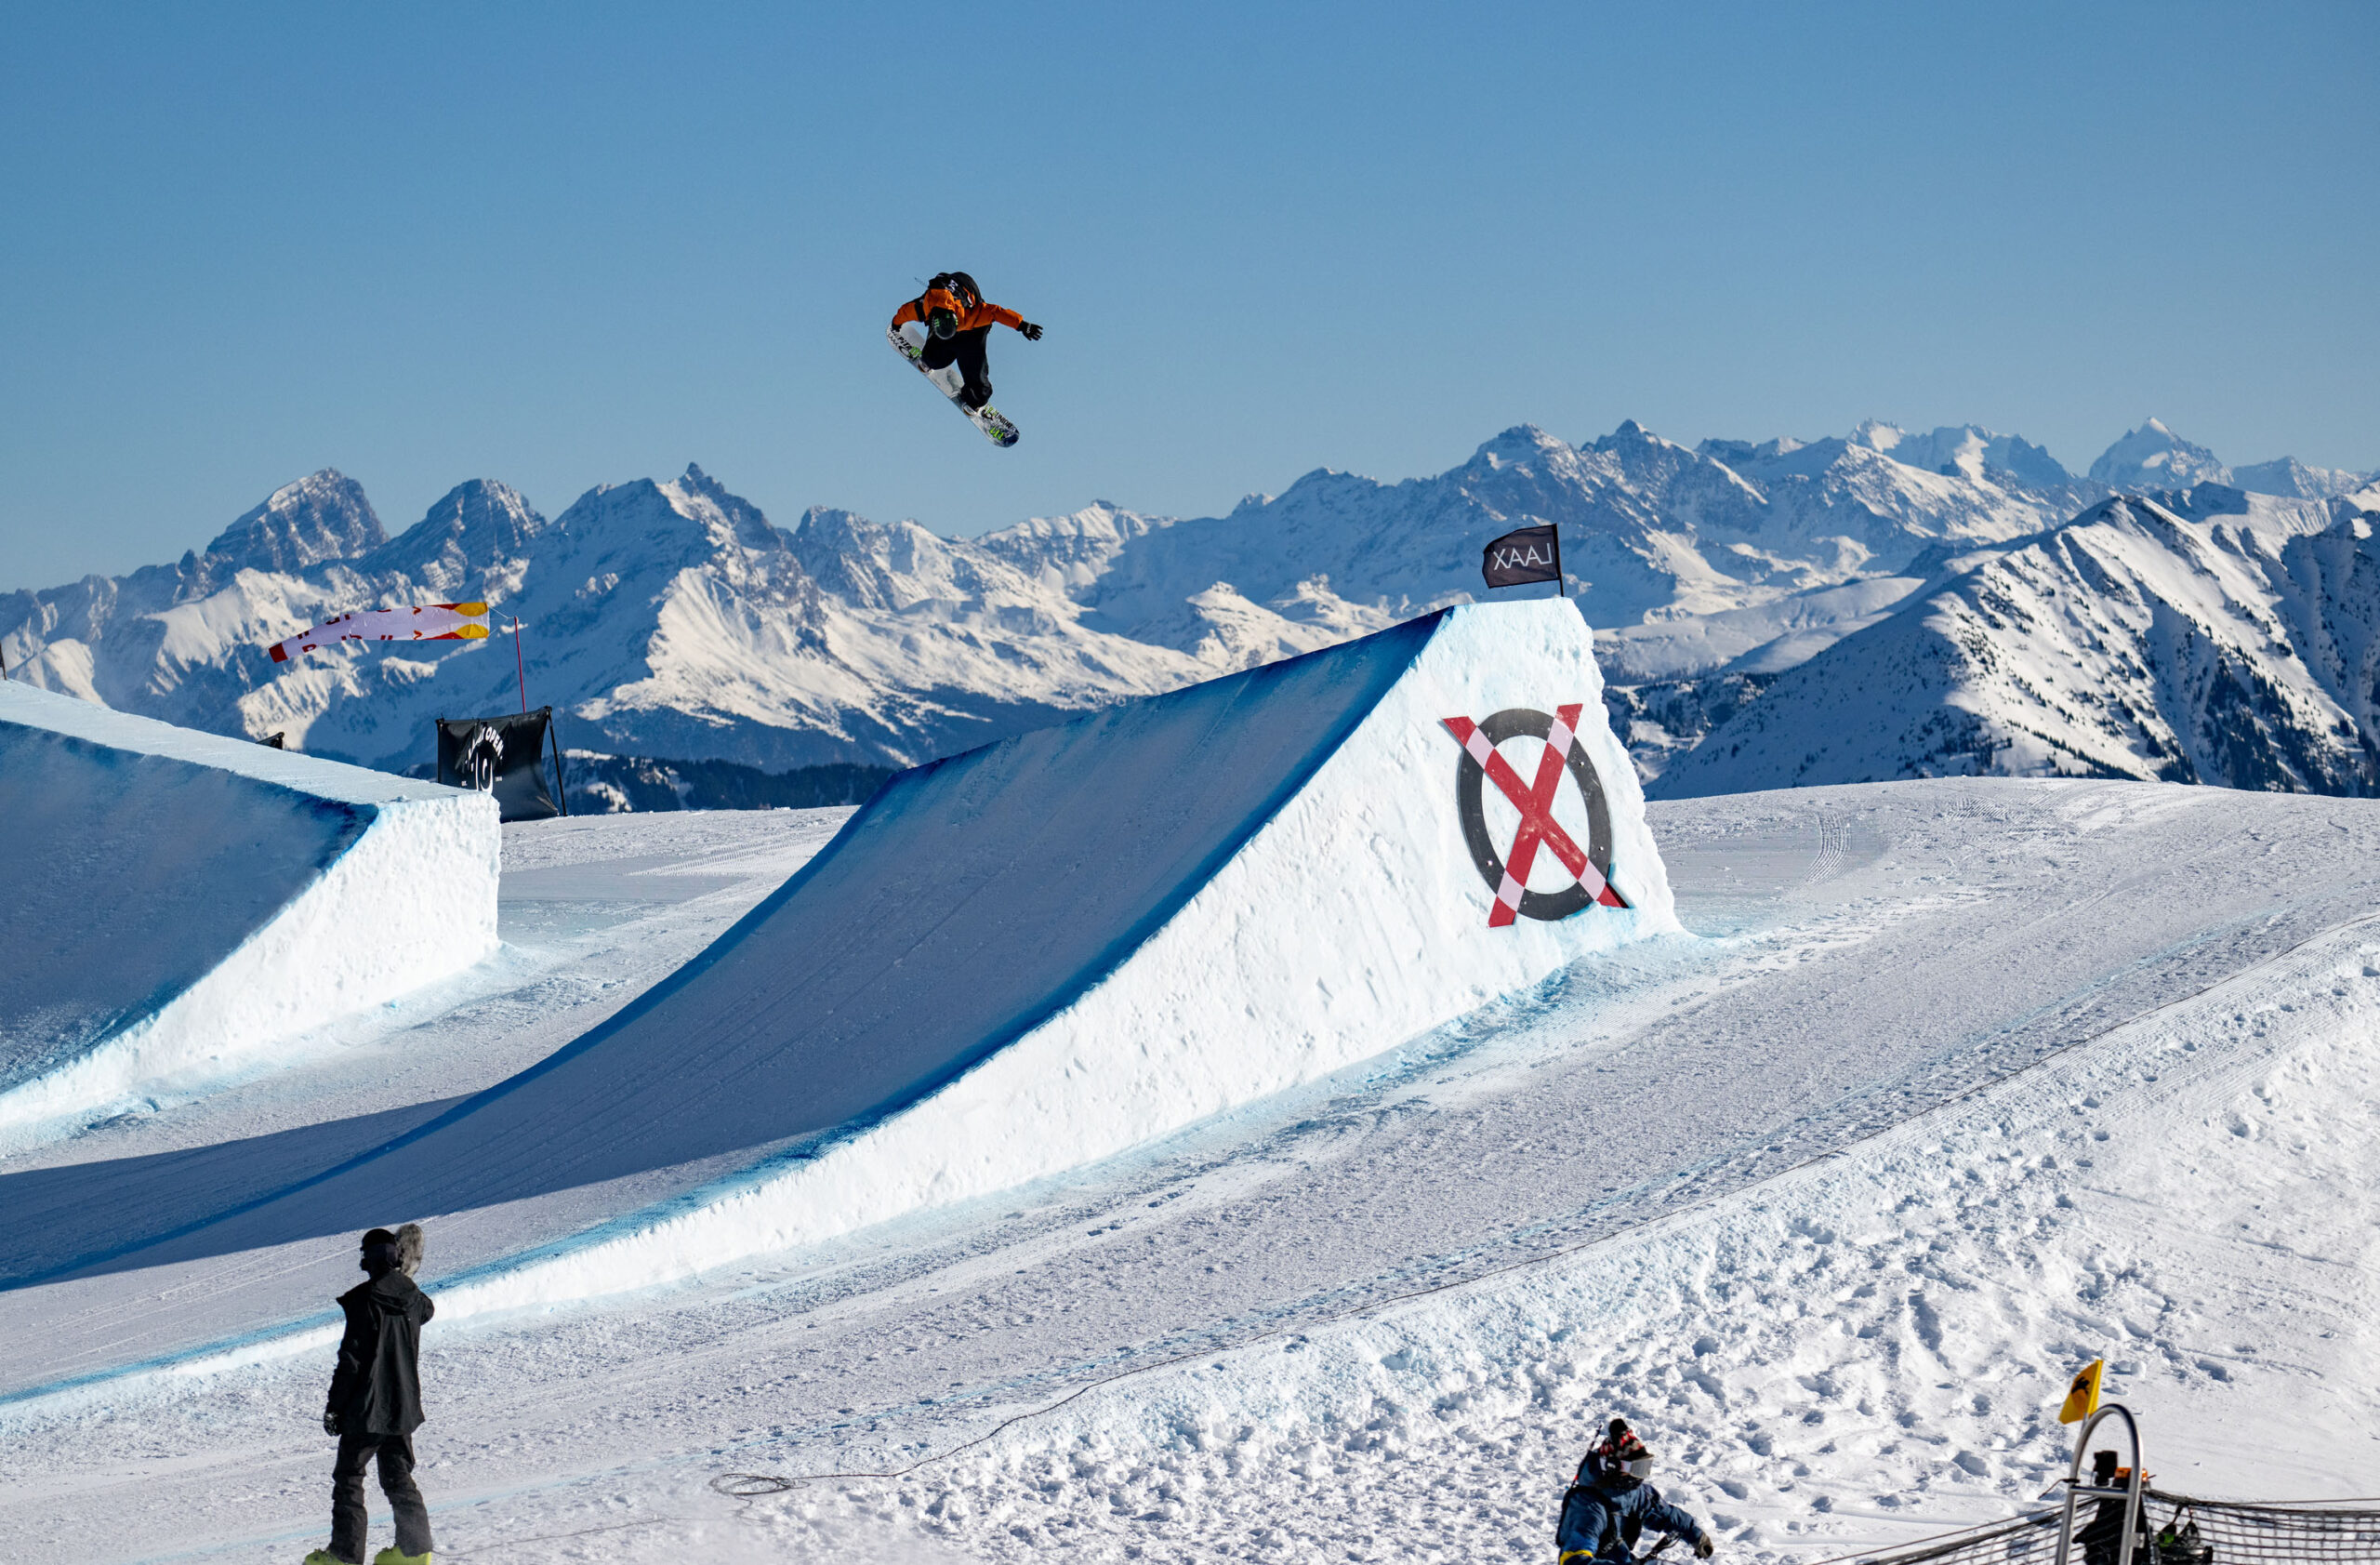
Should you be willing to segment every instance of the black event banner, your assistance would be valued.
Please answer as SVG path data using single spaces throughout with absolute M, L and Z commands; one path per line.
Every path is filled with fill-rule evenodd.
M 1541 582 L 1559 582 L 1562 577 L 1557 526 L 1549 524 L 1514 530 L 1488 543 L 1484 550 L 1483 573 L 1487 586 L 1490 589 Z
M 439 718 L 436 722 L 438 782 L 491 793 L 498 803 L 500 820 L 507 822 L 549 818 L 564 813 L 544 774 L 543 758 L 552 709 L 549 706 L 530 712 L 481 719 Z

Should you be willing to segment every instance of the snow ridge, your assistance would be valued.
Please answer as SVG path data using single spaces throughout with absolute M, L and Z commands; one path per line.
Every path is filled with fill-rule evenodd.
M 2112 776 L 2364 797 L 2380 790 L 2380 714 L 2373 706 L 2380 664 L 2380 555 L 2370 517 L 2344 500 L 2315 507 L 2206 484 L 2181 492 L 2109 499 L 2063 528 L 1945 561 L 1940 578 L 1900 608 L 1790 671 L 1659 776 L 1653 796 L 1681 798 L 1764 788 L 1939 776 Z
M 1526 424 L 1502 431 L 1446 473 L 1391 484 L 1323 468 L 1221 516 L 1180 521 L 1103 502 L 966 540 L 816 506 L 782 528 L 695 466 L 673 481 L 598 485 L 550 520 L 500 482 L 462 484 L 392 539 L 354 482 L 328 470 L 284 487 L 178 564 L 0 598 L 0 643 L 16 676 L 38 686 L 210 732 L 285 738 L 311 752 L 397 771 L 427 763 L 432 717 L 509 710 L 522 699 L 511 647 L 491 643 L 317 653 L 297 666 L 270 665 L 263 645 L 339 611 L 403 602 L 479 597 L 496 604 L 499 630 L 521 619 L 528 702 L 558 706 L 562 743 L 595 752 L 781 768 L 829 763 L 910 765 L 1098 708 L 1331 644 L 1476 595 L 1478 548 L 1510 527 L 1554 521 L 1563 526 L 1571 592 L 1610 643 L 1608 700 L 1641 769 L 1650 776 L 1792 670 L 1883 618 L 1953 560 L 2047 534 L 2122 488 L 2155 493 L 2220 483 L 2273 498 L 2318 530 L 2365 480 L 2284 458 L 2232 471 L 2152 418 L 2076 477 L 2038 444 L 1972 423 L 1918 432 L 1872 419 L 1844 438 L 1676 444 L 1632 421 L 1578 446 Z M 2285 776 L 2327 778 L 2337 770 L 2290 762 Z M 1933 765 L 1931 741 L 1894 762 Z

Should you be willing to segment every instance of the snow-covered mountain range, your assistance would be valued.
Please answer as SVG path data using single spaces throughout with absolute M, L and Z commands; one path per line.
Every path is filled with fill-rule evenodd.
M 2380 515 L 2350 499 L 2294 501 L 2203 483 L 2182 491 L 2111 498 L 2043 535 L 1942 559 L 1936 578 L 1895 612 L 1783 673 L 1759 700 L 1734 713 L 1653 782 L 1656 796 L 1683 797 L 1829 782 L 1969 774 L 2124 776 L 2252 789 L 2370 796 L 2380 789 Z
M 779 527 L 702 471 L 595 488 L 550 520 L 500 482 L 462 484 L 407 531 L 390 538 L 358 484 L 328 470 L 287 485 L 177 564 L 0 597 L 0 644 L 14 676 L 126 710 L 398 770 L 429 759 L 430 718 L 510 710 L 520 700 L 511 639 L 317 651 L 297 666 L 270 663 L 268 643 L 350 608 L 468 598 L 491 601 L 500 632 L 518 616 L 529 702 L 562 708 L 564 742 L 578 749 L 782 769 L 827 763 L 909 764 L 1095 706 L 1305 651 L 1479 592 L 1479 549 L 1515 524 L 1560 523 L 1571 586 L 1605 643 L 1614 711 L 1648 774 L 1728 723 L 1736 772 L 1704 754 L 1674 779 L 1765 776 L 1744 723 L 1785 734 L 1815 671 L 1891 637 L 1957 581 L 1993 582 L 2068 530 L 2139 524 L 2128 590 L 2202 570 L 2205 559 L 2354 526 L 2356 478 L 2281 461 L 2228 471 L 2151 419 L 2078 479 L 2036 444 L 1971 425 L 1915 432 L 1871 421 L 1844 438 L 1677 445 L 1633 424 L 1575 447 L 1527 425 L 1502 432 L 1447 473 L 1392 484 L 1325 469 L 1216 518 L 1170 519 L 1102 504 L 963 540 L 819 507 Z M 2241 778 L 2268 774 L 2204 763 L 2181 734 L 2116 728 L 2071 749 L 2101 769 L 2144 774 Z M 2024 744 L 1908 745 L 1897 728 L 1863 765 L 2005 769 L 2033 763 Z M 2346 751 L 2301 737 L 2269 778 L 2322 789 L 2363 786 Z M 2102 508 L 2119 480 L 2171 473 L 2202 480 L 2177 511 L 2143 501 Z M 2363 706 L 2307 697 L 2281 723 L 2364 723 Z M 2047 630 L 2002 618 L 1985 630 L 2030 643 Z M 1945 675 L 1922 686 L 1956 704 L 1966 687 Z M 2253 649 L 2243 630 L 2224 643 L 2231 669 Z M 2296 655 L 2271 639 L 2254 667 Z

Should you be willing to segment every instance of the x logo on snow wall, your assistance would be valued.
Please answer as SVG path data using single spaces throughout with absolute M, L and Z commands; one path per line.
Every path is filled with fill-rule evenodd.
M 1476 723 L 1465 717 L 1446 718 L 1444 724 L 1464 749 L 1457 773 L 1458 805 L 1466 842 L 1495 899 L 1488 921 L 1490 928 L 1511 925 L 1520 914 L 1542 921 L 1560 920 L 1592 904 L 1623 908 L 1629 906 L 1609 882 L 1612 833 L 1599 778 L 1575 735 L 1583 703 L 1560 706 L 1554 716 L 1527 709 L 1506 709 Z M 1491 779 L 1521 816 L 1510 852 L 1500 856 L 1489 836 L 1484 804 L 1482 779 Z M 1587 807 L 1590 841 L 1583 850 L 1552 815 L 1564 774 L 1574 779 Z M 1545 741 L 1534 783 L 1527 785 L 1497 749 L 1505 741 L 1532 736 Z M 1526 889 L 1540 848 L 1551 852 L 1576 881 L 1571 887 L 1549 894 Z

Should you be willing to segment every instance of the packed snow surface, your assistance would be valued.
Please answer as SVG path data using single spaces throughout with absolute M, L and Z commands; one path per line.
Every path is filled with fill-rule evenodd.
M 1045 1176 L 1324 1074 L 1544 977 L 1578 954 L 1677 929 L 1625 755 L 1603 723 L 1588 628 L 1559 601 L 1453 609 L 1347 645 L 1116 709 L 898 776 L 801 872 L 694 960 L 603 1024 L 508 1080 L 402 1123 L 364 1116 L 333 1139 L 192 1160 L 91 1172 L 0 1240 L 0 1267 L 20 1282 L 182 1264 L 370 1227 L 389 1208 L 448 1213 L 449 1258 L 476 1261 L 447 1315 L 631 1288 Z M 1603 837 L 1612 881 L 1631 906 L 1498 929 L 1454 802 L 1462 755 L 1444 720 L 1518 707 L 1568 710 L 1606 787 L 1599 824 L 1575 788 L 1553 799 L 1577 842 Z M 223 1289 L 143 1336 L 152 1351 L 187 1349 L 192 1330 L 234 1331 L 251 1302 Z
M 286 1060 L 291 1041 L 311 1029 L 458 974 L 496 948 L 498 825 L 491 799 L 185 729 L 10 683 L 0 683 L 0 797 L 6 797 L 12 841 L 0 875 L 0 1147 L 18 1147 L 120 1114 L 141 1114 Z
M 1665 1493 L 1719 1529 L 1723 1558 L 1810 1559 L 2022 1509 L 2065 1463 L 2055 1408 L 2070 1370 L 2104 1352 L 2114 1395 L 2144 1415 L 2151 1470 L 2176 1490 L 2273 1499 L 2371 1494 L 2380 1464 L 2379 923 L 2372 922 L 2380 805 L 2130 782 L 1975 779 L 1831 788 L 1651 806 L 1686 935 L 1583 956 L 1524 997 L 1490 1003 L 1395 1051 L 1025 1189 L 721 1267 L 667 1290 L 434 1322 L 424 1339 L 429 1423 L 417 1438 L 443 1559 L 481 1560 L 1537 1559 L 1588 1431 L 1617 1412 L 1646 1431 Z M 330 1338 L 285 1333 L 353 1278 L 348 1237 L 8 1292 L 0 1302 L 8 1383 L 104 1377 L 0 1405 L 0 1533 L 40 1559 L 285 1561 L 322 1541 L 329 1450 L 317 1426 Z M 812 817 L 761 816 L 557 823 L 508 832 L 523 849 L 554 843 L 507 898 L 507 938 L 588 993 L 611 971 L 631 990 L 657 976 L 645 953 L 759 894 L 730 867 L 793 864 L 820 833 Z M 433 1019 L 359 1048 L 358 1068 L 293 1072 L 194 1141 L 165 1113 L 0 1166 L 0 1200 L 68 1196 L 77 1176 L 240 1146 L 245 1124 L 297 1135 L 372 1103 L 371 1068 L 426 1033 L 468 1087 L 467 1054 Z M 246 1298 L 256 1339 L 151 1363 L 139 1337 L 225 1289 Z M 527 1005 L 478 1013 L 480 1044 L 501 1053 L 542 1017 Z M 450 1293 L 449 1220 L 430 1214 L 430 1289 Z M 708 1487 L 731 1473 L 774 1475 L 793 1486 L 739 1501 Z M 322 1083 L 314 1120 L 289 1087 Z

